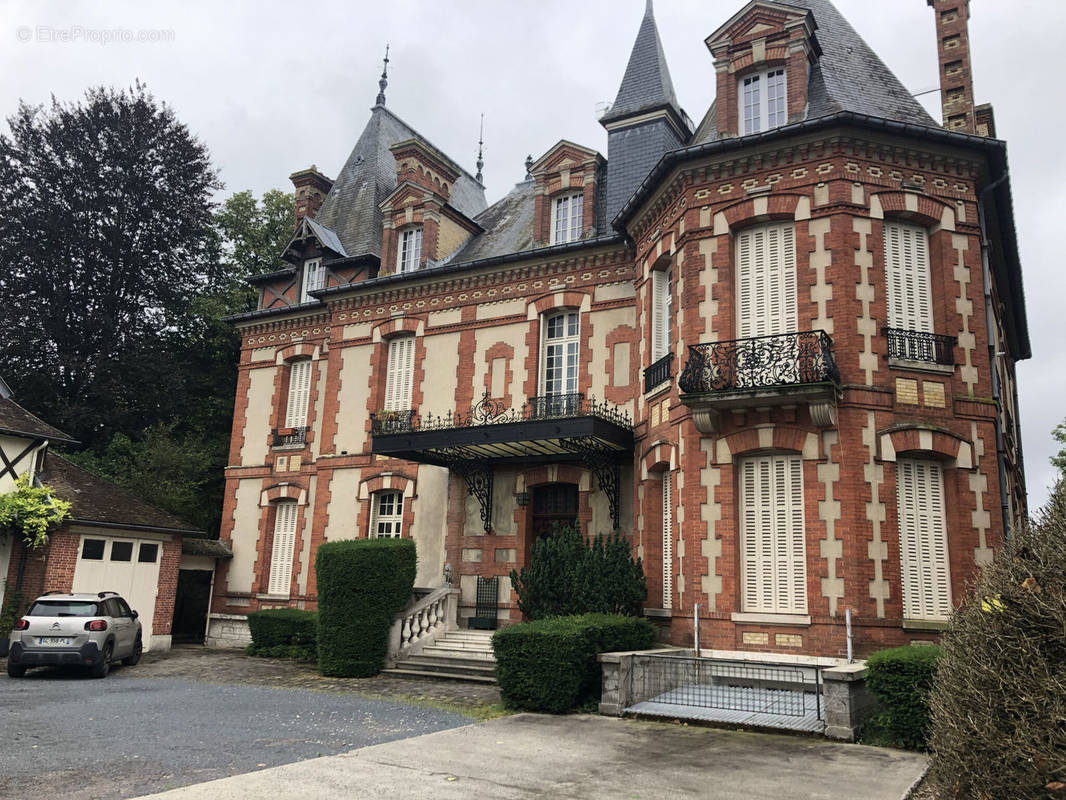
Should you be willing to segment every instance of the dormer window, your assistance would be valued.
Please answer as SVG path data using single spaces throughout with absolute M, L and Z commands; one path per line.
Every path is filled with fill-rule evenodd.
M 303 303 L 315 302 L 315 298 L 309 293 L 323 287 L 325 274 L 321 263 L 321 259 L 316 258 L 307 260 L 304 265 L 301 301 Z
M 553 204 L 551 235 L 551 244 L 562 244 L 578 240 L 581 236 L 583 212 L 583 194 L 579 192 L 560 196 L 554 199 Z
M 406 228 L 400 234 L 400 241 L 398 252 L 397 272 L 402 273 L 412 272 L 418 269 L 420 264 L 423 230 L 421 226 Z
M 741 135 L 759 133 L 785 124 L 787 120 L 786 81 L 784 68 L 749 75 L 740 79 L 739 96 L 739 116 L 741 123 Z

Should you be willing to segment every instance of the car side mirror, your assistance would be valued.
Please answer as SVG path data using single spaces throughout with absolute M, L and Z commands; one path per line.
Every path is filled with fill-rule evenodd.
M 136 610 L 132 610 L 130 615 L 132 619 L 136 620 L 139 616 L 139 614 Z

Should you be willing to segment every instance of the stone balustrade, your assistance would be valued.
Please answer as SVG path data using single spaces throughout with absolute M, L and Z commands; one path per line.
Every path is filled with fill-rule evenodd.
M 460 590 L 452 587 L 443 587 L 432 591 L 395 616 L 389 636 L 388 662 L 391 667 L 398 661 L 418 653 L 425 647 L 434 643 L 437 637 L 448 631 L 458 629 L 458 602 Z

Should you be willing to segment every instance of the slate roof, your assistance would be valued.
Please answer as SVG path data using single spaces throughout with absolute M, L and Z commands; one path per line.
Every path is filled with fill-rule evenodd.
M 71 516 L 73 521 L 103 524 L 116 527 L 162 528 L 193 535 L 204 533 L 170 514 L 143 502 L 108 481 L 93 474 L 53 452 L 47 452 L 44 468 L 39 475 L 40 481 L 53 489 L 58 497 L 71 503 Z
M 601 119 L 602 124 L 645 111 L 666 106 L 672 107 L 678 116 L 682 116 L 670 75 L 662 45 L 654 19 L 652 0 L 647 0 L 646 11 L 629 59 L 625 73 L 614 102 L 609 110 Z
M 371 117 L 315 217 L 316 224 L 327 228 L 335 234 L 347 256 L 375 255 L 381 257 L 382 215 L 379 205 L 397 186 L 395 155 L 388 149 L 394 144 L 414 138 L 437 150 L 432 144 L 383 105 L 375 105 L 371 111 Z M 473 218 L 486 208 L 484 189 L 469 173 L 463 171 L 452 187 L 450 205 L 467 217 Z
M 19 405 L 9 396 L 0 396 L 0 433 L 4 433 L 35 438 L 40 437 L 56 442 L 77 443 L 69 435 L 46 423 Z
M 448 263 L 462 263 L 525 250 L 532 246 L 535 196 L 533 179 L 517 183 L 510 192 L 479 215 L 474 220 L 486 231 L 472 238 L 449 259 Z
M 815 37 L 821 46 L 822 54 L 812 66 L 808 86 L 808 119 L 814 119 L 845 111 L 896 121 L 934 127 L 941 127 L 902 84 L 829 0 L 774 0 L 779 3 L 811 11 L 816 25 Z M 713 103 L 691 143 L 701 144 L 718 138 Z

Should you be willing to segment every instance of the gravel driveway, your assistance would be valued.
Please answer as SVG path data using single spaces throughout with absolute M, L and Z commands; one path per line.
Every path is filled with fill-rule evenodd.
M 124 798 L 470 724 L 478 702 L 463 700 L 464 689 L 442 684 L 395 686 L 387 680 L 325 681 L 308 668 L 288 662 L 270 662 L 237 654 L 198 650 L 176 651 L 170 656 L 148 657 L 135 668 L 116 668 L 106 680 L 91 680 L 76 672 L 54 669 L 34 670 L 18 681 L 0 675 L 0 679 L 0 797 L 47 796 L 78 800 Z M 448 711 L 426 705 L 447 703 Z

